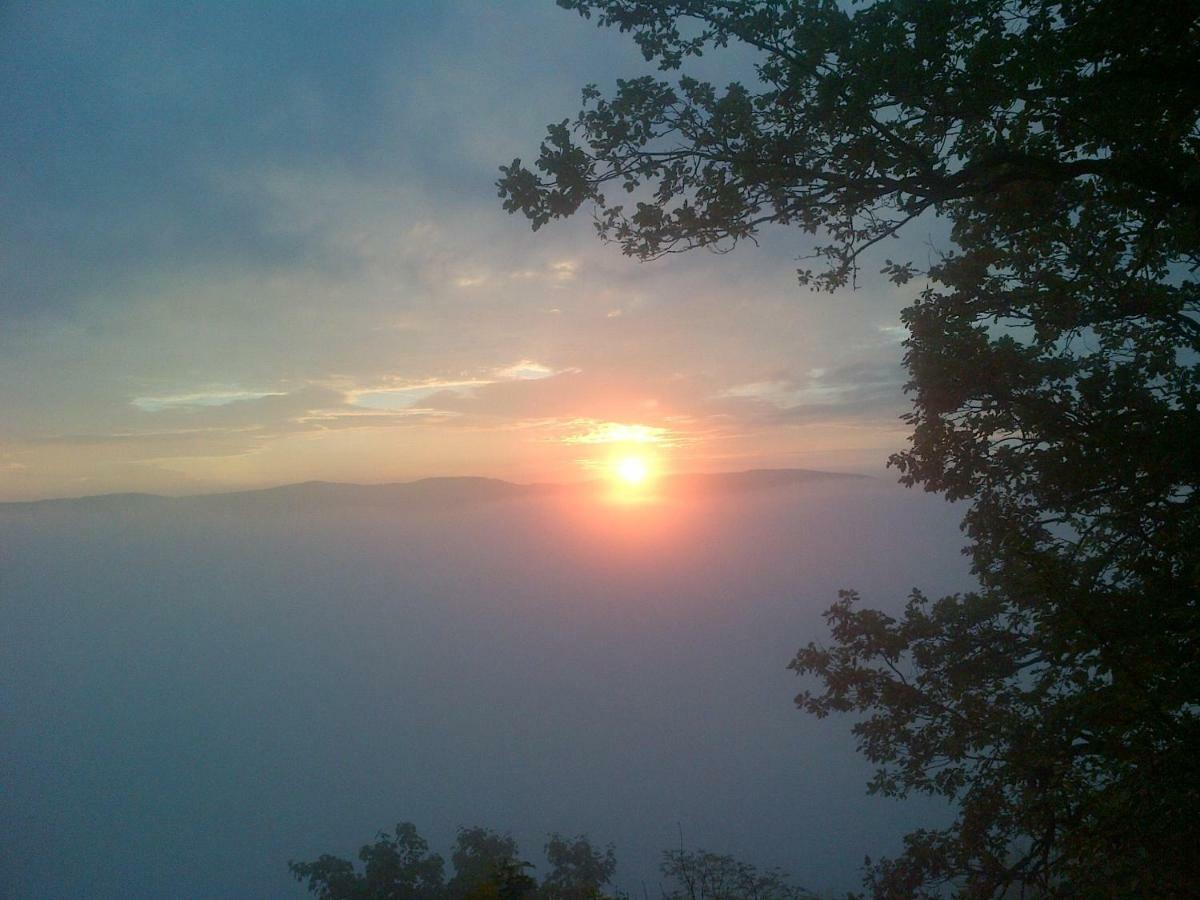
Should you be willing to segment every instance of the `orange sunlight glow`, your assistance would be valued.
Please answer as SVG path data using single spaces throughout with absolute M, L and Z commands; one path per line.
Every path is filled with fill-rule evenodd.
M 634 506 L 657 505 L 661 499 L 658 492 L 659 468 L 658 460 L 654 455 L 631 448 L 624 448 L 608 458 L 605 465 L 609 487 L 607 500 L 620 506 Z
M 560 439 L 564 444 L 583 445 L 602 445 L 594 452 L 586 452 L 576 460 L 581 467 L 600 477 L 596 484 L 607 507 L 639 507 L 660 506 L 664 498 L 659 491 L 668 484 L 661 480 L 671 471 L 663 452 L 677 445 L 673 433 L 664 427 L 631 423 L 605 422 L 590 419 L 576 421 L 577 431 Z
M 627 456 L 618 460 L 615 467 L 615 471 L 618 478 L 627 485 L 635 486 L 641 484 L 646 478 L 648 474 L 648 467 L 646 462 L 643 458 L 636 456 Z

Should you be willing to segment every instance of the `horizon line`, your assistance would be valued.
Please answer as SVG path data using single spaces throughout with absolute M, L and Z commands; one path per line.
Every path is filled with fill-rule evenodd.
M 359 482 L 312 479 L 254 487 L 223 489 L 181 494 L 156 493 L 148 491 L 116 491 L 100 493 L 41 497 L 29 499 L 0 499 L 0 507 L 118 498 L 141 498 L 165 500 L 182 500 L 213 497 L 227 497 L 276 491 L 291 488 L 320 485 L 353 488 L 380 488 L 410 486 L 433 482 L 484 482 L 524 489 L 562 489 L 587 487 L 605 481 L 602 477 L 571 481 L 519 482 L 485 475 L 431 475 L 404 481 Z M 757 467 L 749 469 L 712 471 L 689 471 L 665 473 L 657 480 L 668 481 L 684 478 L 710 477 L 714 478 L 783 473 L 838 477 L 872 479 L 876 477 L 863 472 L 848 472 L 797 467 Z

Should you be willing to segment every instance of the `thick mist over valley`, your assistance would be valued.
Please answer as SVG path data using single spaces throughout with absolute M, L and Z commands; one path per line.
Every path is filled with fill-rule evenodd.
M 522 487 L 484 479 L 438 480 L 395 486 L 304 485 L 246 494 L 173 499 L 136 495 L 0 506 L 4 804 L 0 894 L 25 897 L 305 897 L 285 864 L 329 852 L 349 857 L 379 829 L 409 819 L 444 854 L 458 826 L 480 824 L 512 833 L 536 864 L 547 832 L 580 833 L 617 845 L 619 887 L 655 894 L 659 851 L 684 842 L 791 872 L 799 883 L 818 890 L 853 889 L 864 855 L 897 850 L 905 828 L 942 819 L 937 805 L 866 797 L 870 767 L 855 751 L 849 720 L 815 720 L 792 707 L 802 682 L 785 668 L 799 645 L 826 636 L 821 614 L 843 586 L 857 588 L 869 604 L 896 610 L 914 585 L 934 594 L 970 586 L 956 510 L 941 499 L 874 479 L 792 472 L 679 478 L 645 502 L 617 502 L 595 485 Z

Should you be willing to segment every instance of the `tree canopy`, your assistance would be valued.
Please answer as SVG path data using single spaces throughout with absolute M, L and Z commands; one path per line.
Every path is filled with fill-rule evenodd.
M 992 897 L 1017 887 L 1057 895 L 1179 896 L 1199 893 L 1200 803 L 1200 285 L 1200 3 L 1138 5 L 1115 0 L 897 0 L 848 4 L 822 0 L 559 0 L 559 5 L 628 34 L 665 75 L 620 80 L 611 95 L 587 85 L 578 116 L 551 125 L 534 163 L 503 165 L 498 186 L 506 209 L 526 215 L 535 229 L 589 207 L 601 236 L 642 260 L 694 248 L 728 249 L 769 225 L 794 226 L 806 237 L 801 284 L 833 292 L 853 284 L 862 262 L 918 216 L 944 221 L 950 241 L 928 264 L 880 258 L 883 277 L 919 285 L 919 297 L 905 312 L 911 445 L 891 459 L 903 481 L 969 503 L 964 523 L 978 591 L 934 599 L 915 591 L 900 619 L 860 607 L 849 591 L 828 612 L 833 643 L 802 648 L 791 667 L 822 684 L 797 699 L 811 713 L 856 712 L 861 750 L 880 767 L 871 789 L 888 794 L 935 793 L 953 799 L 959 814 L 951 827 L 909 834 L 903 856 L 873 866 L 867 884 L 878 897 L 930 896 L 948 885 L 963 896 Z M 686 75 L 688 61 L 735 44 L 755 54 L 754 78 L 719 87 Z
M 381 832 L 373 844 L 364 845 L 357 854 L 363 865 L 361 872 L 349 860 L 325 854 L 312 862 L 289 862 L 289 871 L 321 900 L 533 900 L 594 900 L 601 897 L 601 889 L 610 882 L 616 865 L 612 846 L 597 851 L 583 835 L 569 840 L 557 834 L 550 835 L 545 851 L 551 867 L 542 885 L 527 872 L 535 866 L 521 859 L 516 841 L 511 836 L 480 827 L 460 828 L 451 854 L 454 876 L 446 882 L 443 857 L 433 852 L 412 823 L 398 823 L 392 834 Z
M 358 854 L 364 869 L 359 872 L 351 861 L 325 854 L 313 862 L 289 862 L 289 870 L 320 900 L 629 900 L 625 893 L 608 894 L 617 865 L 613 845 L 598 849 L 584 834 L 568 838 L 553 832 L 544 847 L 548 870 L 541 883 L 526 871 L 536 868 L 521 858 L 514 838 L 480 827 L 460 828 L 451 857 L 456 875 L 446 883 L 442 857 L 432 853 L 412 823 L 399 823 L 392 834 L 380 832 L 374 844 L 363 845 Z M 776 869 L 764 871 L 726 855 L 682 848 L 663 852 L 660 870 L 666 880 L 656 893 L 664 900 L 812 900 L 816 896 L 791 884 L 786 874 Z
M 674 887 L 669 893 L 664 891 L 663 900 L 817 900 L 817 895 L 793 884 L 785 873 L 774 869 L 764 871 L 730 856 L 701 850 L 691 851 L 682 846 L 676 850 L 664 851 L 660 870 Z

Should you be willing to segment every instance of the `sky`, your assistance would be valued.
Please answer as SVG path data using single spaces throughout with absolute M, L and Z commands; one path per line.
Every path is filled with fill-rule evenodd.
M 445 475 L 483 475 L 525 482 L 586 480 L 622 446 L 642 446 L 662 470 L 715 471 L 784 466 L 878 473 L 905 438 L 900 310 L 912 297 L 867 270 L 859 289 L 816 295 L 798 288 L 794 269 L 808 246 L 798 232 L 774 231 L 730 254 L 693 253 L 641 264 L 597 240 L 587 215 L 532 233 L 524 220 L 502 212 L 495 187 L 499 164 L 534 156 L 545 125 L 576 113 L 580 88 L 648 71 L 632 42 L 545 2 L 447 2 L 390 4 L 6 3 L 0 14 L 0 340 L 0 501 L 142 490 L 181 495 L 319 479 L 371 483 Z M 748 57 L 706 60 L 699 73 L 719 81 L 747 74 Z
M 349 856 L 379 829 L 409 818 L 445 853 L 459 824 L 512 829 L 533 857 L 552 829 L 616 842 L 626 887 L 656 878 L 659 851 L 679 841 L 790 870 L 813 888 L 854 888 L 864 856 L 897 852 L 905 828 L 944 820 L 944 807 L 866 797 L 870 767 L 855 751 L 849 723 L 801 716 L 792 700 L 802 685 L 785 667 L 799 645 L 829 636 L 821 613 L 846 586 L 894 613 L 914 584 L 936 594 L 971 585 L 953 505 L 894 485 L 885 460 L 905 445 L 901 312 L 921 286 L 892 287 L 869 259 L 856 289 L 816 295 L 797 286 L 796 269 L 811 246 L 796 231 L 774 230 L 726 255 L 697 252 L 643 264 L 598 241 L 587 214 L 533 232 L 496 197 L 499 165 L 535 157 L 544 128 L 577 112 L 582 87 L 649 72 L 632 42 L 545 1 L 140 3 L 0 2 L 0 502 L 139 491 L 181 496 L 321 480 L 370 484 L 469 474 L 525 482 L 586 482 L 632 450 L 656 473 L 794 467 L 876 475 L 739 494 L 695 487 L 613 504 L 581 489 L 462 504 L 453 491 L 421 506 L 384 501 L 280 510 L 274 493 L 245 501 L 109 499 L 0 508 L 0 708 L 6 709 L 0 768 L 11 775 L 0 814 L 0 895 L 302 897 L 285 861 L 331 852 Z M 719 83 L 752 75 L 752 56 L 736 51 L 704 58 L 694 73 Z M 882 256 L 923 260 L 938 241 L 918 227 Z

